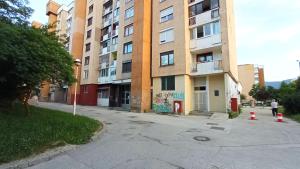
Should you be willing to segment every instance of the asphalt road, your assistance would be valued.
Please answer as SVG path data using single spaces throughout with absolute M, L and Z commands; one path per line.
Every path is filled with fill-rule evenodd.
M 49 161 L 44 162 L 29 168 L 32 169 L 296 169 L 300 168 L 300 124 L 287 119 L 286 118 L 284 123 L 279 123 L 271 116 L 271 112 L 268 108 L 262 109 L 256 109 L 246 108 L 243 113 L 239 118 L 232 120 L 226 119 L 226 114 L 216 113 L 212 117 L 196 116 L 173 116 L 153 114 L 141 114 L 125 112 L 94 107 L 86 107 L 78 106 L 80 114 L 101 120 L 105 123 L 105 129 L 100 138 L 91 143 L 81 146 L 74 150 L 68 151 L 60 155 Z M 59 104 L 41 103 L 41 106 L 51 108 L 72 112 L 72 106 Z M 254 121 L 249 120 L 249 111 L 256 111 L 258 120 Z

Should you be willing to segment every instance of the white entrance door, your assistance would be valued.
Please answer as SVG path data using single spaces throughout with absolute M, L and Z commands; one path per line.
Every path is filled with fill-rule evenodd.
M 194 110 L 202 112 L 208 112 L 208 90 L 206 77 L 199 77 L 201 78 L 196 78 L 194 81 Z
M 109 105 L 109 89 L 100 89 L 98 95 L 98 106 L 108 107 Z
M 208 108 L 207 93 L 206 91 L 195 91 L 195 110 L 202 112 L 208 112 Z

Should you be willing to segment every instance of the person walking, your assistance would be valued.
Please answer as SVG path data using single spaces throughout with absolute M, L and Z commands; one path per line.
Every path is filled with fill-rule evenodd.
M 271 103 L 273 117 L 276 117 L 278 112 L 278 103 L 274 98 Z

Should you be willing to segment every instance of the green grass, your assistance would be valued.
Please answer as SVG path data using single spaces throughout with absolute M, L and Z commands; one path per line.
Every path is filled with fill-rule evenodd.
M 31 107 L 31 116 L 26 117 L 22 106 L 18 105 L 13 110 L 0 110 L 0 164 L 19 159 L 29 156 L 33 154 L 40 153 L 50 148 L 61 146 L 67 144 L 71 144 L 75 145 L 87 143 L 96 131 L 102 129 L 102 124 L 96 120 L 81 116 L 74 117 L 72 114 L 54 110 L 45 109 L 43 108 Z
M 291 119 L 300 123 L 300 114 L 298 114 L 292 115 L 287 113 L 284 109 L 284 107 L 279 107 L 278 110 L 278 112 L 283 113 L 284 113 L 284 114 L 287 118 Z

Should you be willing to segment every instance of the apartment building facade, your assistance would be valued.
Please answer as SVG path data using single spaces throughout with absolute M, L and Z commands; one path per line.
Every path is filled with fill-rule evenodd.
M 80 84 L 79 104 L 112 107 L 120 107 L 138 112 L 147 112 L 151 110 L 158 112 L 178 112 L 186 115 L 193 111 L 207 112 L 212 111 L 225 112 L 231 108 L 231 104 L 237 102 L 239 95 L 238 74 L 236 60 L 233 0 L 182 0 L 178 1 L 170 0 L 91 0 L 86 2 L 84 13 L 84 25 L 82 43 L 82 62 Z M 77 0 L 74 5 L 76 10 Z M 70 41 L 71 45 L 75 43 Z
M 264 66 L 260 65 L 250 64 L 246 64 L 242 65 L 238 65 L 239 79 L 243 89 L 241 93 L 245 96 L 247 101 L 254 100 L 250 95 L 249 97 L 249 93 L 252 88 L 253 85 L 257 84 L 261 87 L 265 86 L 264 70 Z
M 52 0 L 49 0 L 46 7 L 46 14 L 48 17 L 48 24 L 52 26 L 48 31 L 55 31 L 62 41 L 66 42 L 65 49 L 72 55 L 74 59 L 82 59 L 83 51 L 84 34 L 85 26 L 84 19 L 85 21 L 85 13 L 86 1 L 74 1 L 67 5 L 62 5 Z M 75 94 L 75 85 L 69 86 L 65 86 L 61 87 L 54 84 L 49 84 L 48 82 L 44 82 L 44 84 L 41 89 L 41 93 L 40 100 L 45 101 L 49 101 L 66 103 L 70 104 L 73 103 Z M 79 73 L 78 77 L 80 80 L 81 73 Z M 77 91 L 81 90 L 78 86 Z M 79 93 L 77 99 L 79 100 Z M 74 65 L 74 70 L 76 69 Z M 78 68 L 81 70 L 81 67 Z

